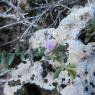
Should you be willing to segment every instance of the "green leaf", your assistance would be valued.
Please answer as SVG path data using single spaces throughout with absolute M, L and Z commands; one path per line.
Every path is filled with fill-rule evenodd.
M 8 65 L 11 65 L 12 64 L 14 59 L 15 59 L 15 54 L 8 54 L 8 63 L 7 61 Z
M 51 60 L 51 57 L 49 56 L 45 56 L 43 57 L 47 60 Z
M 1 55 L 1 57 L 0 62 L 1 60 L 0 64 L 4 64 L 6 59 L 6 51 L 3 51 Z
M 73 79 L 77 78 L 76 77 L 76 75 L 75 66 L 72 64 L 68 64 L 66 67 L 66 69 L 72 78 Z
M 69 64 L 65 67 L 70 68 L 74 68 L 76 67 L 72 64 Z
M 20 56 L 22 62 L 25 64 L 28 63 L 24 60 L 26 60 L 25 57 L 24 53 L 23 55 L 22 53 Z
M 20 57 L 22 61 L 26 59 L 25 58 L 23 54 L 21 55 L 20 56 Z
M 19 42 L 17 42 L 15 50 L 15 53 L 19 53 L 20 51 L 20 46 Z
M 42 56 L 44 55 L 45 49 L 46 48 L 39 48 L 38 52 L 39 50 L 39 55 Z
M 46 50 L 43 48 L 37 48 L 39 49 L 35 49 L 33 52 L 33 56 L 44 56 L 44 52 Z
M 0 54 L 0 65 L 1 63 L 1 52 Z
M 60 62 L 62 62 L 62 58 L 63 60 L 62 56 L 56 56 L 55 59 L 56 60 Z
M 54 74 L 54 80 L 56 77 L 57 79 L 62 69 L 60 66 L 59 68 L 57 68 Z
M 90 37 L 86 37 L 84 41 L 86 45 L 90 40 Z
M 61 55 L 57 55 L 53 57 L 54 62 L 55 60 L 59 62 L 63 62 L 61 63 L 65 62 L 65 64 L 67 60 L 67 56 L 63 54 L 59 54 Z
M 76 79 L 76 73 L 74 69 L 70 70 L 72 69 L 67 69 L 68 72 L 74 81 L 75 77 Z

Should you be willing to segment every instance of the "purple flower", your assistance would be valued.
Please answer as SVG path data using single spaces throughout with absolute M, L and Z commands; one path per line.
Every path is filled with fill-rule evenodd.
M 49 40 L 45 41 L 45 48 L 50 49 L 54 49 L 56 45 L 56 42 L 52 39 L 53 40 Z

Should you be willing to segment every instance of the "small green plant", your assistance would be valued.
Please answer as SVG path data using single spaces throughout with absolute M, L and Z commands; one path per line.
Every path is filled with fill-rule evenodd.
M 49 40 L 45 42 L 45 46 L 43 47 L 38 48 L 33 50 L 33 60 L 35 61 L 39 61 L 43 58 L 42 57 L 46 58 L 44 59 L 48 61 L 50 60 L 54 61 L 58 61 L 61 65 L 61 67 L 59 67 L 55 68 L 54 77 L 54 79 L 58 77 L 60 73 L 63 69 L 66 69 L 71 77 L 73 78 L 71 79 L 75 79 L 76 75 L 75 68 L 72 64 L 66 65 L 63 64 L 66 63 L 69 55 L 68 50 L 69 45 L 67 43 L 63 45 L 63 44 L 56 43 L 54 40 Z
M 17 43 L 15 49 L 11 52 L 7 52 L 3 50 L 4 51 L 0 51 L 0 64 L 7 64 L 9 66 L 13 64 L 15 59 L 17 58 L 20 59 L 20 62 L 24 62 L 25 64 L 25 51 L 21 49 L 20 45 L 21 44 Z M 16 63 L 15 65 L 17 65 Z
M 69 64 L 64 67 L 61 66 L 56 68 L 55 71 L 54 75 L 54 79 L 58 78 L 58 77 L 60 73 L 63 69 L 67 70 L 68 73 L 74 81 L 75 77 L 76 79 L 76 75 L 75 66 L 71 64 Z
M 37 61 L 41 60 L 44 55 L 45 48 L 39 47 L 41 48 L 38 48 L 34 50 L 33 50 L 32 54 L 33 52 L 33 60 L 34 62 Z
M 91 21 L 90 23 L 89 21 L 89 24 L 86 28 L 82 30 L 80 36 L 79 34 L 79 39 L 81 39 L 84 44 L 88 44 L 90 42 L 95 42 L 95 21 Z
M 66 63 L 67 61 L 68 56 L 68 52 L 67 47 L 68 49 L 68 44 L 65 45 L 57 44 L 54 49 L 49 51 L 46 55 L 47 58 L 53 60 L 53 61 L 57 61 L 62 63 Z
M 75 79 L 76 77 L 76 75 L 75 66 L 71 64 L 68 64 L 65 68 L 68 72 L 71 77 L 73 78 L 71 79 Z

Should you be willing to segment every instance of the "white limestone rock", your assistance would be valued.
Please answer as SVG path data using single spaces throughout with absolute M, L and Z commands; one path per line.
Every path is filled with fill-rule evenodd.
M 43 69 L 41 65 L 43 63 L 39 62 L 34 62 L 34 65 L 31 65 L 31 62 L 28 60 L 26 60 L 27 64 L 20 63 L 22 64 L 18 65 L 17 69 L 12 69 L 10 74 L 11 76 L 11 78 L 6 82 L 4 90 L 4 94 L 7 95 L 13 95 L 13 94 L 18 88 L 18 84 L 13 90 L 14 87 L 12 87 L 8 86 L 8 82 L 12 80 L 17 80 L 19 79 L 21 83 L 21 85 L 19 85 L 20 89 L 25 83 L 34 83 L 42 88 L 46 89 L 51 90 L 55 89 L 55 87 L 53 84 L 53 83 L 57 83 L 57 90 L 63 95 L 91 95 L 91 93 L 95 93 L 95 90 L 93 89 L 89 89 L 91 84 L 90 82 L 95 82 L 95 80 L 93 74 L 95 69 L 94 68 L 95 59 L 93 58 L 95 57 L 93 54 L 92 56 L 94 57 L 90 57 L 92 53 L 94 53 L 95 47 L 95 43 L 89 43 L 88 45 L 84 45 L 78 38 L 78 36 L 81 30 L 86 27 L 86 25 L 93 17 L 94 10 L 92 9 L 88 6 L 79 8 L 75 9 L 72 9 L 72 12 L 65 18 L 61 21 L 57 29 L 51 28 L 40 30 L 35 32 L 31 37 L 29 41 L 30 45 L 29 49 L 30 48 L 34 49 L 40 47 L 40 46 L 43 47 L 45 41 L 48 39 L 54 38 L 56 42 L 61 43 L 68 43 L 69 45 L 69 49 L 68 47 L 69 53 L 69 57 L 67 63 L 67 64 L 70 63 L 75 65 L 76 67 L 76 71 L 79 76 L 77 76 L 75 80 L 72 80 L 70 76 L 68 74 L 66 70 L 63 71 L 62 70 L 57 79 L 53 79 L 54 73 L 50 72 L 49 71 L 47 75 L 44 79 L 42 76 Z M 88 91 L 86 91 L 84 90 L 86 86 L 88 87 Z M 46 84 L 44 81 L 46 78 L 48 81 Z M 86 80 L 89 83 L 85 83 Z M 51 64 L 53 64 L 52 61 Z M 88 74 L 85 74 L 86 73 Z

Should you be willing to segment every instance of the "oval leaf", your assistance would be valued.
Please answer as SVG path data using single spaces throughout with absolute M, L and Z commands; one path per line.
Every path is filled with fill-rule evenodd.
M 56 77 L 57 79 L 62 69 L 60 66 L 55 72 L 54 76 L 54 80 Z
M 20 51 L 20 46 L 19 42 L 17 42 L 15 50 L 15 53 L 19 53 Z
M 0 60 L 0 64 L 4 64 L 6 59 L 6 53 L 7 52 L 3 51 L 0 57 L 1 57 Z
M 75 70 L 71 69 L 73 70 L 68 70 L 70 69 L 67 70 L 70 75 L 74 81 L 75 77 L 76 79 L 76 74 Z
M 15 57 L 15 54 L 9 54 L 8 57 L 8 65 L 11 65 L 12 64 Z

